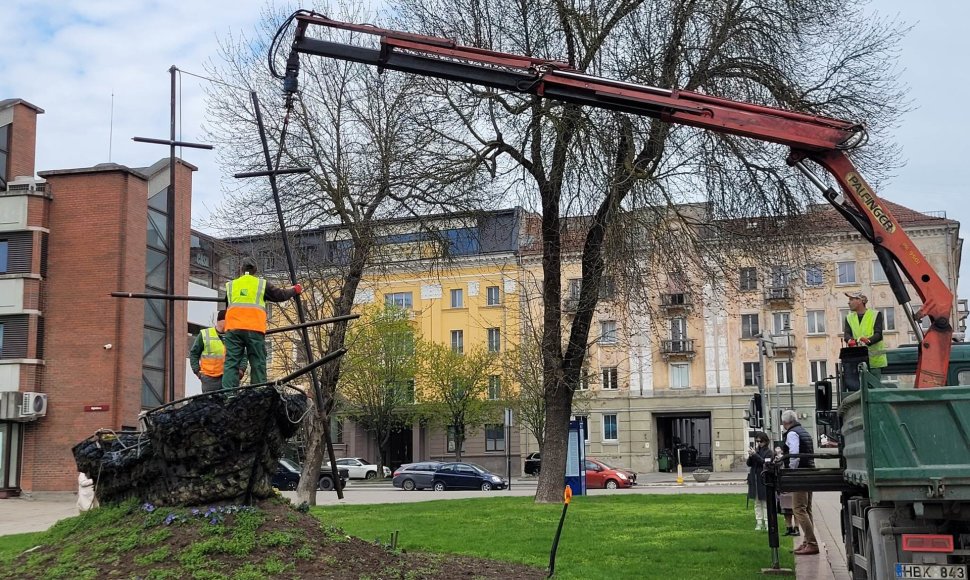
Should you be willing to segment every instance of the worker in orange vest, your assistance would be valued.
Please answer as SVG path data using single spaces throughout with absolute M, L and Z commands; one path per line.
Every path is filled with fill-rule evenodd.
M 217 319 L 214 327 L 202 329 L 196 338 L 190 351 L 190 364 L 194 373 L 201 381 L 203 394 L 222 389 L 222 381 L 225 357 L 225 347 L 222 339 L 225 329 L 226 310 L 218 310 Z M 244 360 L 238 371 L 239 379 L 245 374 L 246 364 Z
M 294 298 L 302 292 L 302 286 L 297 284 L 290 288 L 278 288 L 264 279 L 256 276 L 257 269 L 254 263 L 244 263 L 241 275 L 226 284 L 227 308 L 223 341 L 225 348 L 225 362 L 222 383 L 222 389 L 238 387 L 240 379 L 238 370 L 247 358 L 250 366 L 250 384 L 259 384 L 267 381 L 265 335 L 267 328 L 266 301 L 281 302 Z

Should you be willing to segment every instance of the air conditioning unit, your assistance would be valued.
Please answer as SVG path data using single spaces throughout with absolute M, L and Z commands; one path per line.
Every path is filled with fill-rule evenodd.
M 29 418 L 45 417 L 47 410 L 47 395 L 42 393 L 32 392 L 23 393 L 20 413 L 22 417 Z

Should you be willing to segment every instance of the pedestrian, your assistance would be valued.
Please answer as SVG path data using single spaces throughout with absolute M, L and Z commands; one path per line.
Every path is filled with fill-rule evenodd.
M 225 363 L 225 346 L 223 342 L 225 327 L 226 310 L 218 310 L 215 326 L 202 329 L 197 336 L 190 351 L 190 363 L 193 373 L 201 380 L 203 393 L 215 392 L 222 389 L 222 380 Z M 240 380 L 246 371 L 246 361 L 243 360 L 238 370 Z
M 756 523 L 755 531 L 763 531 L 768 529 L 767 524 L 768 517 L 766 504 L 767 492 L 764 480 L 762 476 L 765 463 L 771 460 L 771 450 L 768 436 L 762 432 L 757 432 L 754 437 L 754 442 L 748 453 L 747 464 L 749 468 L 748 483 L 748 498 L 754 500 Z
M 81 513 L 88 511 L 94 507 L 98 507 L 98 503 L 95 494 L 94 485 L 94 481 L 82 472 L 78 472 L 78 492 L 77 507 Z
M 883 335 L 884 325 L 882 313 L 871 309 L 867 308 L 868 297 L 860 292 L 844 293 L 848 297 L 850 310 L 843 324 L 843 335 L 848 346 L 867 346 L 869 357 L 869 371 L 877 378 L 881 378 L 881 369 L 887 366 L 888 362 L 883 341 Z
M 801 491 L 792 491 L 792 507 L 795 523 L 804 535 L 802 544 L 793 551 L 796 555 L 811 555 L 818 554 L 819 550 L 814 530 L 811 511 L 812 496 L 811 492 Z M 812 436 L 798 423 L 797 414 L 792 410 L 785 410 L 782 414 L 782 424 L 785 429 L 784 437 L 785 449 L 787 455 L 814 454 L 814 447 Z M 814 467 L 814 459 L 810 457 L 789 457 L 785 467 L 792 469 L 805 469 Z
M 254 263 L 249 262 L 244 264 L 240 276 L 226 284 L 227 307 L 223 340 L 225 347 L 225 359 L 222 389 L 237 388 L 240 381 L 239 369 L 247 358 L 250 369 L 250 384 L 259 384 L 267 381 L 265 335 L 267 328 L 266 301 L 281 302 L 294 298 L 302 292 L 302 286 L 297 284 L 290 288 L 278 288 L 263 278 L 257 277 L 257 269 Z

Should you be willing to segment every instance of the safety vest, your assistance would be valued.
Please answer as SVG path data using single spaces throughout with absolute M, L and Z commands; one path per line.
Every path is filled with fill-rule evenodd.
M 267 329 L 267 320 L 265 304 L 266 280 L 247 274 L 242 275 L 226 284 L 227 307 L 225 323 L 225 330 L 247 330 L 265 333 Z
M 223 375 L 225 356 L 225 347 L 217 330 L 211 327 L 202 330 L 201 335 L 204 347 L 200 359 L 200 373 L 210 377 L 220 377 Z
M 876 311 L 867 309 L 861 320 L 855 312 L 850 312 L 847 316 L 847 320 L 854 339 L 857 340 L 862 337 L 870 337 L 874 334 L 876 315 Z M 882 368 L 887 366 L 888 362 L 887 357 L 884 351 L 884 342 L 880 341 L 877 343 L 868 345 L 869 353 L 869 364 L 870 368 Z

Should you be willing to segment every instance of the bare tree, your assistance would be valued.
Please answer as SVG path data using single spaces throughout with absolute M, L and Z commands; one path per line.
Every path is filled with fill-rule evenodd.
M 280 84 L 265 68 L 266 42 L 229 38 L 223 44 L 221 61 L 210 67 L 210 74 L 222 84 L 213 84 L 208 92 L 209 140 L 219 146 L 220 162 L 231 172 L 263 168 L 255 123 L 247 92 L 238 90 L 238 86 L 257 92 L 268 111 L 264 116 L 272 149 L 280 152 L 282 167 L 309 166 L 310 174 L 281 179 L 281 198 L 290 236 L 295 232 L 317 231 L 320 244 L 314 261 L 300 264 L 304 286 L 315 291 L 308 311 L 312 317 L 349 315 L 365 270 L 382 264 L 378 250 L 382 242 L 381 221 L 390 218 L 420 218 L 426 214 L 479 206 L 480 200 L 474 198 L 480 179 L 466 159 L 456 158 L 452 142 L 429 128 L 434 119 L 421 117 L 415 106 L 424 93 L 416 78 L 381 75 L 375 70 L 355 64 L 318 59 L 303 64 L 299 97 L 290 115 L 289 132 L 283 136 L 284 113 L 273 106 L 279 103 Z M 315 505 L 316 485 L 324 452 L 324 442 L 340 376 L 340 360 L 322 367 L 319 377 L 324 405 L 312 408 L 308 416 L 308 445 L 303 474 L 297 491 L 300 501 Z M 274 206 L 266 188 L 243 184 L 229 192 L 230 197 L 213 219 L 224 231 L 266 234 L 276 231 Z M 315 356 L 341 348 L 345 343 L 347 323 L 337 323 L 316 332 Z M 284 18 L 280 14 L 266 13 L 260 37 L 268 40 Z M 342 14 L 347 19 L 366 19 L 360 12 Z
M 418 356 L 414 331 L 407 312 L 394 308 L 382 310 L 373 307 L 366 310 L 362 318 L 352 323 L 348 331 L 346 343 L 348 350 L 338 392 L 344 412 L 356 422 L 374 435 L 378 448 L 378 474 L 386 463 L 390 438 L 393 433 L 409 425 L 415 412 L 415 378 L 418 368 Z
M 456 460 L 461 460 L 464 443 L 468 430 L 480 428 L 497 417 L 500 407 L 487 397 L 488 378 L 492 368 L 496 363 L 496 356 L 479 346 L 464 354 L 446 345 L 436 343 L 426 343 L 421 349 L 421 370 L 417 388 L 417 397 L 421 404 L 424 416 L 433 423 L 448 429 L 454 439 Z
M 556 502 L 562 495 L 567 423 L 586 354 L 591 322 L 611 249 L 640 245 L 628 266 L 635 289 L 658 265 L 679 264 L 698 270 L 715 285 L 723 275 L 727 258 L 712 253 L 711 238 L 678 209 L 689 201 L 704 201 L 707 220 L 769 215 L 796 216 L 809 200 L 807 187 L 783 163 L 786 153 L 781 147 L 612 112 L 587 109 L 534 96 L 510 95 L 479 87 L 427 79 L 425 90 L 438 96 L 435 119 L 447 112 L 451 121 L 435 127 L 474 152 L 472 156 L 512 190 L 538 199 L 542 261 L 542 364 L 546 412 L 544 461 L 536 501 Z M 579 3 L 568 0 L 403 0 L 397 26 L 413 32 L 451 37 L 465 44 L 563 62 L 580 71 L 665 88 L 680 88 L 786 108 L 864 121 L 874 136 L 885 135 L 906 105 L 893 68 L 901 27 L 891 21 L 867 19 L 861 0 L 751 1 L 743 0 L 677 0 L 659 3 L 636 0 Z M 563 255 L 573 250 L 579 252 L 583 282 L 575 313 L 564 326 L 561 297 Z M 894 147 L 886 144 L 857 153 L 855 161 L 871 170 L 870 177 L 886 175 L 896 161 Z M 577 245 L 568 247 L 567 216 L 588 216 L 572 224 L 579 235 Z

